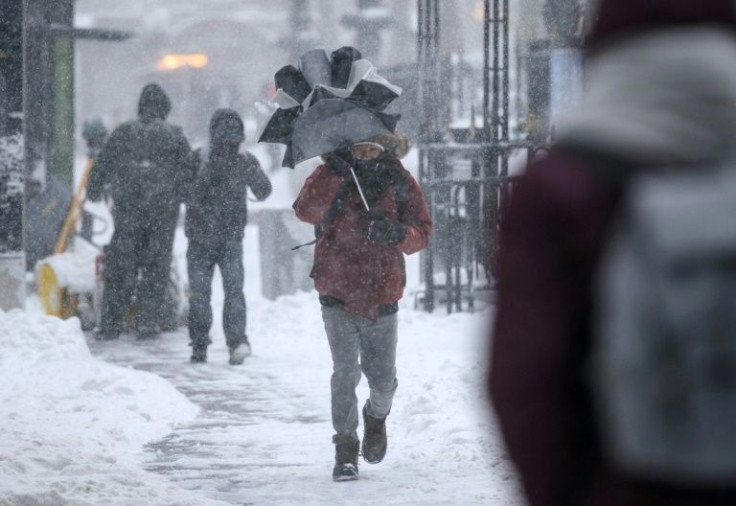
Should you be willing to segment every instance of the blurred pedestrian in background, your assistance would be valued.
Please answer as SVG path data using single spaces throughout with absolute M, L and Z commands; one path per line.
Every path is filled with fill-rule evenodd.
M 493 335 L 489 389 L 510 456 L 518 469 L 525 495 L 533 506 L 592 505 L 736 505 L 736 483 L 696 484 L 653 479 L 620 470 L 608 460 L 602 442 L 601 421 L 589 370 L 597 301 L 594 281 L 612 228 L 612 218 L 626 196 L 627 185 L 634 175 L 666 168 L 715 166 L 734 159 L 734 133 L 736 129 L 736 14 L 731 0 L 604 0 L 599 3 L 587 42 L 586 88 L 582 106 L 561 129 L 559 139 L 547 158 L 533 164 L 515 187 L 502 224 L 499 262 L 499 299 Z
M 138 119 L 121 124 L 112 133 L 93 164 L 86 187 L 87 197 L 92 201 L 98 200 L 109 190 L 114 202 L 113 216 L 115 229 L 104 260 L 104 284 L 100 325 L 95 334 L 97 339 L 116 339 L 124 328 L 123 321 L 134 290 L 137 302 L 135 324 L 137 338 L 150 338 L 158 335 L 164 318 L 163 309 L 164 294 L 170 273 L 174 235 L 185 184 L 192 172 L 192 151 L 180 128 L 165 122 L 172 106 L 161 86 L 152 83 L 145 86 L 141 93 L 138 106 Z
M 231 109 L 218 109 L 210 120 L 210 143 L 207 151 L 199 156 L 201 160 L 198 172 L 190 187 L 187 201 L 185 230 L 188 241 L 187 258 L 190 296 L 188 321 L 192 363 L 207 362 L 207 348 L 212 342 L 208 334 L 212 324 L 211 292 L 214 269 L 218 265 L 222 276 L 225 298 L 223 310 L 223 327 L 232 365 L 240 365 L 252 352 L 246 332 L 246 304 L 244 292 L 243 241 L 247 217 L 247 189 L 251 190 L 258 200 L 263 200 L 270 195 L 272 188 L 257 159 L 250 153 L 240 153 L 239 148 L 245 138 L 243 122 L 239 115 Z

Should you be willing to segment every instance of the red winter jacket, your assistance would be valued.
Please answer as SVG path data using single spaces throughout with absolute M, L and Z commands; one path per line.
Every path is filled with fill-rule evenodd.
M 364 207 L 356 189 L 348 194 L 342 207 L 318 239 L 315 247 L 314 260 L 311 276 L 320 295 L 333 297 L 343 302 L 345 310 L 353 314 L 372 319 L 377 319 L 379 305 L 394 303 L 402 297 L 405 284 L 405 268 L 403 254 L 412 254 L 425 248 L 432 231 L 432 222 L 427 206 L 417 182 L 396 158 L 391 158 L 385 163 L 392 163 L 401 174 L 405 182 L 404 195 L 400 198 L 397 191 L 385 190 L 376 205 L 389 219 L 396 220 L 407 226 L 407 234 L 404 240 L 396 246 L 385 246 L 368 241 L 362 233 L 368 222 L 362 216 Z M 322 224 L 343 181 L 341 176 L 323 163 L 308 177 L 293 206 L 297 217 L 301 220 L 314 225 Z

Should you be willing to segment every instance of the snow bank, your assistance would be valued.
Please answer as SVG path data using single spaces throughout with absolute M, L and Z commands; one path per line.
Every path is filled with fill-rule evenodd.
M 16 174 L 19 176 L 23 174 L 23 136 L 19 134 L 0 137 L 0 175 L 7 174 Z
M 44 264 L 48 264 L 52 269 L 57 278 L 59 286 L 67 289 L 72 293 L 84 293 L 93 292 L 95 288 L 95 260 L 98 254 L 96 250 L 68 252 L 51 256 L 44 259 L 37 264 L 36 269 Z
M 173 426 L 193 419 L 199 410 L 166 381 L 155 375 L 105 363 L 91 357 L 77 319 L 62 320 L 15 310 L 0 313 L 0 442 L 0 506 L 45 505 L 86 506 L 100 505 L 195 505 L 216 504 L 179 489 L 162 478 L 141 470 L 136 457 L 143 444 L 169 433 Z

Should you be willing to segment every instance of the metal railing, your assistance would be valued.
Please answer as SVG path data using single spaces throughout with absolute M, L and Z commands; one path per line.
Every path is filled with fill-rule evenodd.
M 443 80 L 444 57 L 441 53 L 440 34 L 441 24 L 439 0 L 418 0 L 418 108 L 421 114 L 419 138 L 419 157 L 418 176 L 435 224 L 435 233 L 422 259 L 422 279 L 426 289 L 417 295 L 416 303 L 430 311 L 443 302 L 448 312 L 474 309 L 480 291 L 492 289 L 494 281 L 493 265 L 498 246 L 497 233 L 500 214 L 514 178 L 509 176 L 509 164 L 512 157 L 521 156 L 531 159 L 535 148 L 530 142 L 513 140 L 509 136 L 510 111 L 509 0 L 484 0 L 483 124 L 477 129 L 472 117 L 467 129 L 451 132 L 444 126 L 451 124 L 449 100 L 441 98 L 451 89 Z

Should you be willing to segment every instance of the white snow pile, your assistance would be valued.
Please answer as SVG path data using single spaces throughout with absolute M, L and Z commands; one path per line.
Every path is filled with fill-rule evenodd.
M 95 260 L 98 253 L 95 249 L 88 250 L 70 251 L 59 254 L 53 255 L 44 259 L 37 264 L 36 269 L 45 264 L 50 266 L 57 278 L 58 285 L 69 290 L 71 293 L 83 293 L 92 292 L 95 288 Z
M 14 310 L 7 313 L 0 311 L 0 428 L 0 506 L 79 506 L 153 504 L 175 506 L 217 504 L 194 496 L 159 477 L 141 470 L 136 457 L 143 444 L 169 433 L 175 425 L 192 420 L 199 410 L 168 383 L 158 376 L 101 362 L 91 356 L 76 318 L 65 321 L 41 315 Z
M 15 174 L 22 175 L 23 171 L 23 137 L 19 134 L 0 137 L 0 175 L 5 174 Z

